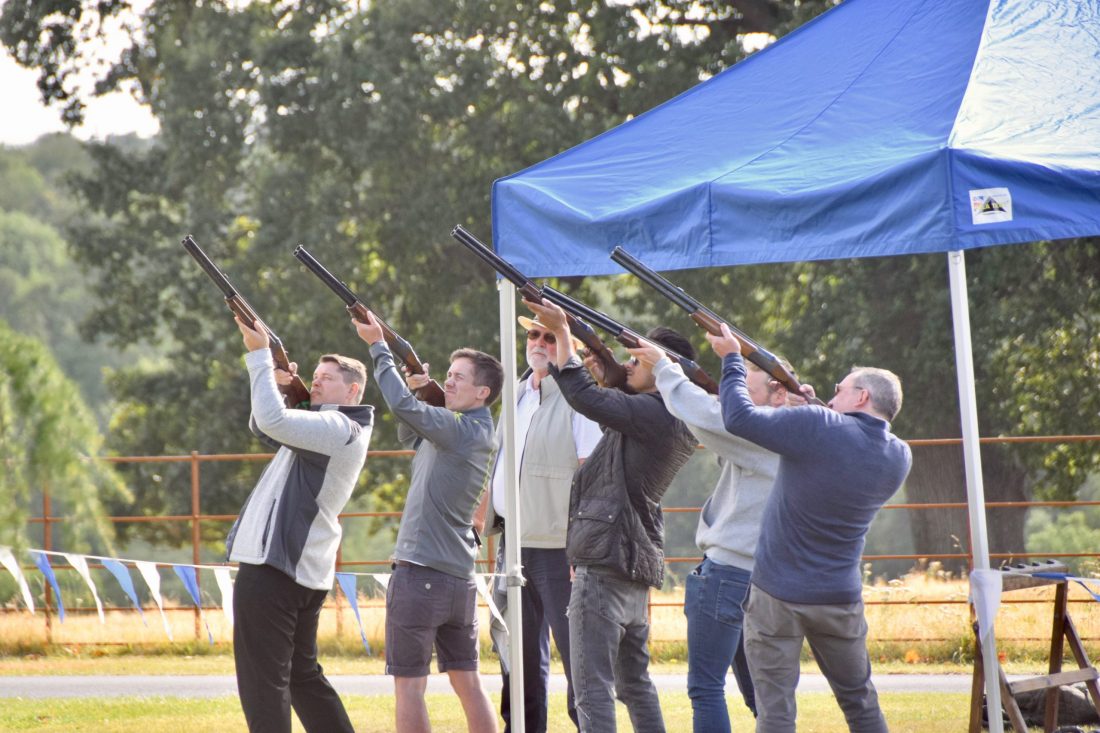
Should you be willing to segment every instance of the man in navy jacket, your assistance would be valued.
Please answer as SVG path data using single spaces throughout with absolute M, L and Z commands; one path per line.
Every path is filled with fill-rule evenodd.
M 723 325 L 723 336 L 707 336 L 723 363 L 720 397 L 725 427 L 731 433 L 781 455 L 775 485 L 765 508 L 745 617 L 744 634 L 747 657 L 755 686 L 758 711 L 757 732 L 778 733 L 795 730 L 795 691 L 799 675 L 799 657 L 804 637 L 832 688 L 852 731 L 884 733 L 887 729 L 872 681 L 865 639 L 867 627 L 863 609 L 860 562 L 869 525 L 883 504 L 900 488 L 913 462 L 909 446 L 890 432 L 890 424 L 902 405 L 902 388 L 897 376 L 883 368 L 855 367 L 838 385 L 828 407 L 810 406 L 785 410 L 761 410 L 749 397 L 739 343 Z

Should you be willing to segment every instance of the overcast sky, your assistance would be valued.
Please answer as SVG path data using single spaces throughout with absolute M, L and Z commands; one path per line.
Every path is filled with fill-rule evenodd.
M 66 128 L 60 121 L 60 109 L 43 107 L 36 85 L 37 72 L 20 67 L 5 50 L 0 50 L 0 100 L 3 100 L 0 115 L 0 144 L 13 146 L 28 144 L 41 135 L 50 132 L 62 131 Z M 81 139 L 104 139 L 107 135 L 135 132 L 142 136 L 149 136 L 157 132 L 157 122 L 148 112 L 125 93 L 116 93 L 88 103 L 85 123 L 72 132 Z

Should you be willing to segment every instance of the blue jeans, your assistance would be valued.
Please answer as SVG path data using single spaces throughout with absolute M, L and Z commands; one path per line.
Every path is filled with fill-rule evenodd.
M 646 585 L 624 579 L 615 571 L 597 566 L 577 566 L 568 610 L 573 684 L 581 733 L 615 733 L 615 695 L 626 704 L 635 733 L 664 733 L 665 729 L 657 693 L 648 673 L 649 655 L 647 645 L 649 630 L 647 611 L 649 589 Z
M 746 706 L 756 714 L 754 689 L 743 647 L 742 633 L 743 617 L 742 604 L 748 594 L 750 573 L 740 568 L 721 564 L 707 558 L 687 577 L 684 609 L 687 620 L 688 664 L 688 692 L 693 711 L 693 730 L 697 733 L 730 733 L 730 722 L 725 696 L 726 675 L 731 666 Z

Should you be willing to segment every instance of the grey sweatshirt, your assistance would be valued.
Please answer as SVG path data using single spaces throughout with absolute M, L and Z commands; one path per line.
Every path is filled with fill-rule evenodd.
M 471 521 L 482 491 L 493 450 L 494 430 L 490 411 L 486 406 L 466 412 L 455 412 L 418 401 L 408 388 L 384 341 L 370 346 L 376 381 L 390 409 L 399 421 L 399 440 L 417 449 L 412 464 L 412 474 L 393 558 L 415 563 L 461 578 L 473 578 L 478 546 Z
M 719 400 L 690 381 L 679 365 L 663 357 L 654 367 L 657 387 L 669 412 L 687 425 L 698 441 L 718 456 L 721 473 L 712 495 L 707 499 L 701 511 L 696 533 L 696 544 L 708 558 L 718 563 L 752 571 L 763 511 L 774 482 L 779 463 L 779 456 L 748 441 L 730 434 L 724 427 Z
M 245 503 L 227 538 L 227 558 L 232 561 L 276 567 L 304 587 L 321 590 L 331 589 L 341 533 L 338 515 L 351 495 L 366 458 L 373 422 L 373 407 L 368 405 L 342 406 L 335 405 L 313 406 L 309 410 L 287 409 L 276 384 L 270 349 L 249 352 L 244 359 L 250 375 L 252 408 L 251 427 L 264 443 L 278 450 Z

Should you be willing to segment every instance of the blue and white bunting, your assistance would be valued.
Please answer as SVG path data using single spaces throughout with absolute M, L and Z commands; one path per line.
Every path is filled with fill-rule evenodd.
M 218 565 L 194 565 L 114 558 L 37 549 L 30 549 L 29 553 L 56 597 L 58 615 L 62 622 L 66 619 L 65 606 L 50 555 L 62 557 L 79 573 L 90 590 L 95 601 L 100 622 L 105 623 L 104 607 L 89 569 L 89 560 L 101 562 L 117 581 L 147 625 L 143 608 L 128 565 L 132 564 L 142 577 L 159 612 L 165 633 L 170 641 L 175 641 L 161 591 L 160 565 L 170 565 L 181 581 L 205 626 L 210 645 L 214 645 L 214 638 L 202 605 L 202 597 L 196 571 L 201 568 L 212 572 L 221 594 L 221 608 L 231 629 L 234 624 L 233 601 L 233 567 Z M 372 649 L 366 635 L 358 600 L 358 576 L 372 578 L 386 593 L 391 577 L 391 573 L 354 573 L 343 572 L 335 574 L 339 587 L 349 602 L 357 623 L 362 643 L 367 654 L 373 655 Z M 34 613 L 34 599 L 18 562 L 9 547 L 0 545 L 0 563 L 12 574 L 18 585 L 26 607 Z M 477 590 L 486 603 L 492 616 L 503 625 L 504 620 L 489 592 L 488 579 L 498 577 L 492 574 L 474 576 Z M 1087 588 L 1086 582 L 1092 579 L 1072 578 Z M 1100 595 L 1093 593 L 1095 599 L 1100 600 Z
M 227 567 L 213 569 L 214 575 L 221 594 L 223 614 L 231 628 L 234 624 L 233 599 L 233 583 L 230 574 L 232 569 Z
M 173 565 L 173 570 L 183 583 L 194 603 L 197 609 L 207 631 L 209 643 L 214 644 L 213 636 L 208 623 L 202 611 L 201 597 L 199 587 L 197 581 L 196 571 L 193 566 L 177 565 Z
M 122 563 L 115 559 L 109 558 L 102 558 L 102 562 L 104 566 L 116 579 L 131 601 L 133 605 L 138 611 L 142 618 L 142 622 L 146 623 L 144 617 L 143 609 L 138 599 L 133 582 L 128 570 Z
M 341 589 L 348 600 L 357 622 L 362 642 L 368 656 L 373 656 L 371 648 L 365 634 L 358 605 L 357 594 L 357 583 L 355 575 L 348 573 L 336 573 L 335 575 Z
M 145 581 L 150 591 L 150 594 L 157 606 L 161 617 L 164 629 L 169 640 L 174 641 L 173 635 L 164 611 L 163 602 L 160 591 L 161 580 L 156 564 L 149 561 L 135 561 L 135 566 Z

